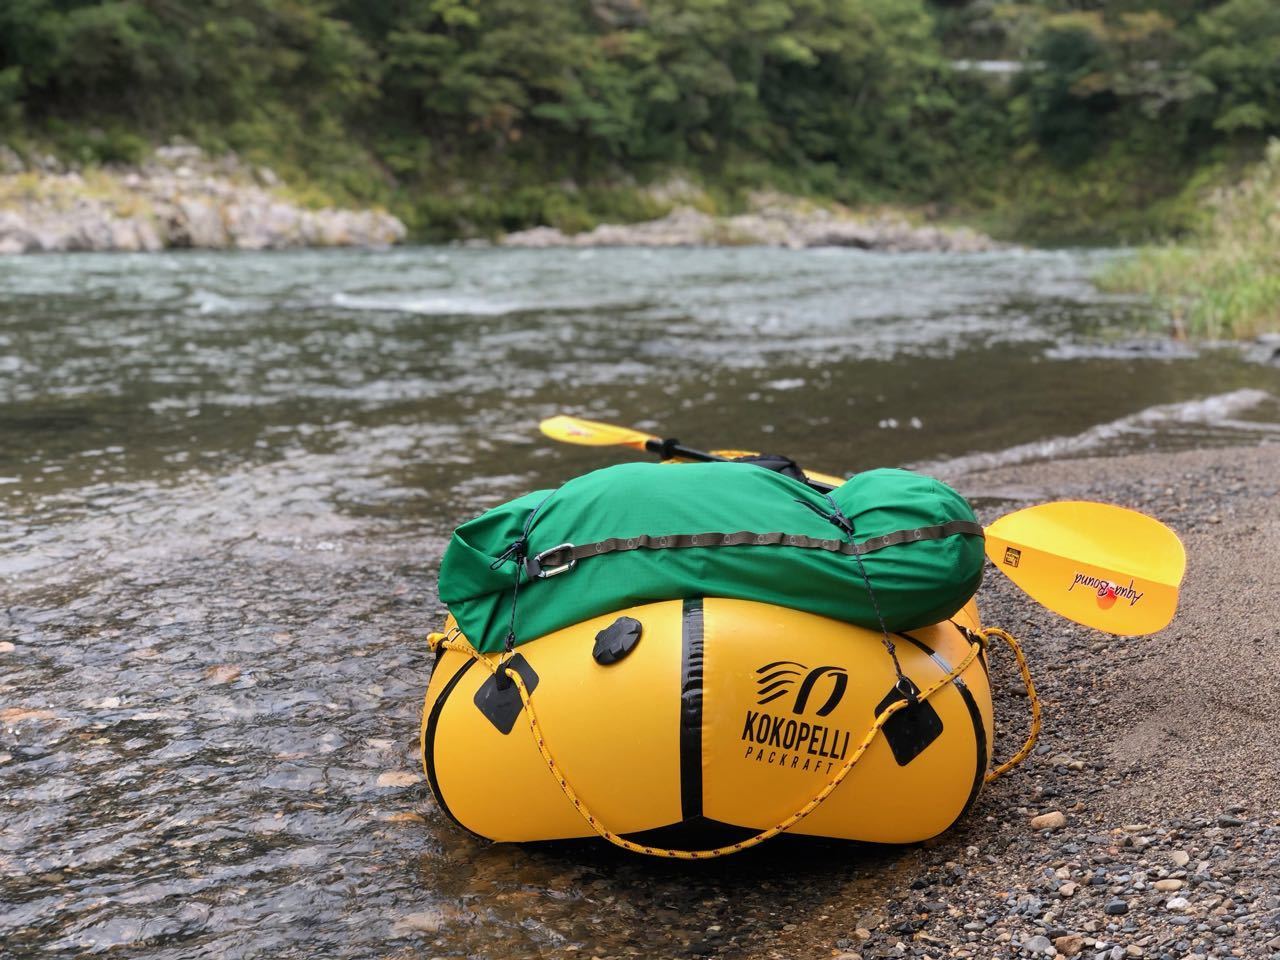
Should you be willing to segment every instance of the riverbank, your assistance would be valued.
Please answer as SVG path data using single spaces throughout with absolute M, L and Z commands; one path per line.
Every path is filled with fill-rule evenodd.
M 747 212 L 720 217 L 680 202 L 664 216 L 632 224 L 605 224 L 575 234 L 544 226 L 506 234 L 500 241 L 504 246 L 534 248 L 559 247 L 589 247 L 766 246 L 799 249 L 813 247 L 842 247 L 893 252 L 968 253 L 996 250 L 1005 246 L 972 229 L 912 222 L 899 211 L 858 212 L 839 204 L 822 205 L 770 191 L 758 191 L 747 195 Z
M 302 247 L 387 246 L 404 240 L 407 230 L 399 219 L 384 211 L 313 207 L 300 201 L 271 169 L 246 164 L 233 154 L 214 159 L 193 146 L 159 147 L 145 162 L 133 167 L 99 167 L 81 171 L 67 168 L 51 156 L 31 165 L 6 147 L 0 154 L 0 254 L 88 251 L 154 251 L 171 248 L 262 250 Z
M 157 149 L 145 163 L 132 167 L 67 168 L 51 156 L 30 162 L 0 147 L 0 254 L 82 251 L 151 251 L 174 248 L 261 250 L 298 247 L 387 246 L 405 240 L 408 230 L 398 218 L 382 211 L 342 209 L 299 202 L 296 191 L 269 168 L 247 164 L 233 154 L 214 159 L 193 146 L 173 145 Z M 744 213 L 722 214 L 710 194 L 680 177 L 644 188 L 633 188 L 632 212 L 649 216 L 636 222 L 605 223 L 573 231 L 545 225 L 498 235 L 499 245 L 524 248 L 571 247 L 775 246 L 795 249 L 832 246 L 893 252 L 975 253 L 997 249 L 1003 245 L 972 229 L 926 223 L 890 207 L 857 211 L 833 202 L 824 204 L 768 190 L 747 193 Z
M 814 874 L 840 873 L 845 880 L 819 902 L 768 895 L 738 907 L 739 917 L 765 911 L 774 918 L 766 932 L 744 926 L 699 934 L 702 945 L 733 943 L 732 955 L 765 958 L 788 956 L 979 958 L 1049 957 L 1136 958 L 1246 957 L 1255 960 L 1280 956 L 1280 741 L 1274 735 L 1274 708 L 1280 698 L 1280 633 L 1273 616 L 1280 597 L 1280 522 L 1273 508 L 1280 468 L 1280 445 L 1036 464 L 967 475 L 956 482 L 970 497 L 982 497 L 984 522 L 1027 503 L 1079 497 L 1119 503 L 1164 519 L 1183 537 L 1189 560 L 1178 617 L 1154 638 L 1114 638 L 1070 624 L 1032 603 L 1004 578 L 991 573 L 981 592 L 985 621 L 1006 627 L 1023 640 L 1044 707 L 1044 729 L 1036 753 L 1018 769 L 989 786 L 966 819 L 938 839 L 904 851 L 824 852 L 814 857 Z M 1027 709 L 1012 662 L 996 650 L 998 757 L 1009 756 L 1025 734 Z M 1060 812 L 1062 825 L 1036 830 L 1032 818 Z

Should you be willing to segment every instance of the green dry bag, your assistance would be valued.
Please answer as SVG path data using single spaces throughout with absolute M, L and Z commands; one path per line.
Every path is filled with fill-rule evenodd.
M 906 630 L 944 620 L 961 608 L 979 587 L 983 562 L 983 532 L 966 500 L 940 481 L 903 470 L 879 469 L 858 474 L 827 496 L 785 475 L 750 464 L 733 462 L 679 465 L 634 463 L 605 468 L 503 504 L 457 528 L 443 558 L 438 591 L 466 637 L 479 651 L 491 653 L 595 616 L 649 602 L 705 596 L 752 600 L 808 611 L 873 629 Z

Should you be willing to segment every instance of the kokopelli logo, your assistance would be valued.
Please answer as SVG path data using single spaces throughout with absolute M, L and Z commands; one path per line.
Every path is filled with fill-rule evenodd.
M 805 713 L 812 695 L 824 678 L 830 678 L 830 688 L 826 699 L 816 711 L 817 716 L 824 717 L 830 714 L 840 703 L 848 685 L 848 676 L 844 667 L 829 665 L 820 666 L 810 670 L 803 664 L 793 661 L 776 661 L 757 668 L 758 705 L 765 705 L 790 694 L 794 691 L 793 713 L 799 715 Z

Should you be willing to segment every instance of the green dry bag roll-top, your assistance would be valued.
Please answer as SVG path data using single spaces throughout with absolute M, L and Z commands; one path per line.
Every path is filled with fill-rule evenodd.
M 534 492 L 495 508 L 457 528 L 442 561 L 438 592 L 467 638 L 481 652 L 501 651 L 509 638 L 517 645 L 583 620 L 647 602 L 706 596 L 753 600 L 807 611 L 877 630 L 904 631 L 947 619 L 964 605 L 980 584 L 983 561 L 982 531 L 967 501 L 940 481 L 903 470 L 879 469 L 858 474 L 827 496 L 779 473 L 742 462 L 672 465 L 636 463 L 607 467 L 571 480 L 558 489 Z

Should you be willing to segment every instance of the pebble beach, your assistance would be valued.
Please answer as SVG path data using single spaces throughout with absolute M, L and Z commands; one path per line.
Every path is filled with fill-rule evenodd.
M 1171 626 L 1154 637 L 1116 638 L 1070 624 L 1040 608 L 991 570 L 980 593 L 985 622 L 1004 626 L 1023 640 L 1044 710 L 1044 726 L 1036 751 L 1023 765 L 989 786 L 965 820 L 936 840 L 902 851 L 825 852 L 813 869 L 847 876 L 826 903 L 764 933 L 714 931 L 722 941 L 692 954 L 753 957 L 932 958 L 1088 957 L 1092 960 L 1215 958 L 1280 959 L 1280 741 L 1273 724 L 1280 693 L 1280 631 L 1272 617 L 1280 590 L 1280 517 L 1274 505 L 1280 482 L 1280 444 L 1261 447 L 1062 461 L 970 474 L 958 486 L 981 504 L 984 523 L 1027 503 L 1053 499 L 1099 499 L 1140 510 L 1168 522 L 1184 540 L 1189 560 L 1179 613 Z M 998 759 L 1011 755 L 1025 735 L 1028 703 L 1010 656 L 994 650 Z

